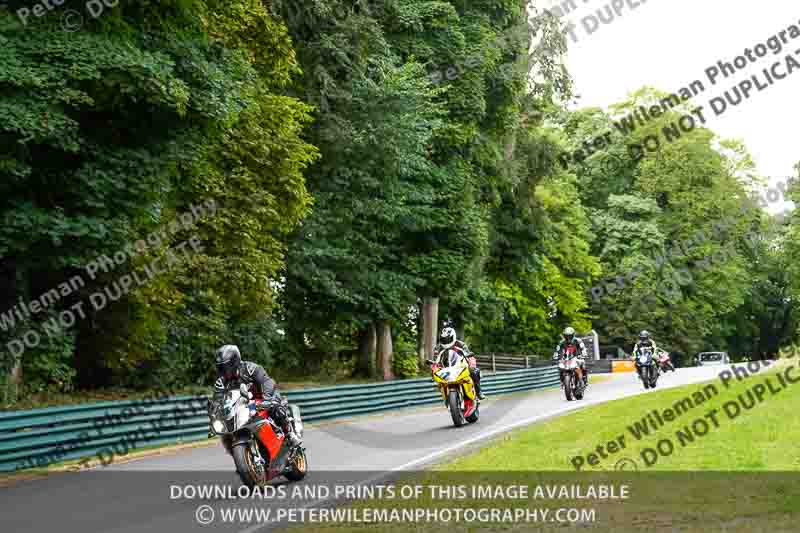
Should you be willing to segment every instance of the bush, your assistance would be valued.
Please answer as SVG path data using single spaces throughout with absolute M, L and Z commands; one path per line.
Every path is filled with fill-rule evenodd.
M 27 349 L 22 356 L 22 370 L 23 380 L 26 391 L 34 392 L 70 392 L 73 388 L 76 372 L 72 365 L 72 355 L 75 344 L 75 332 L 60 332 L 51 336 L 44 332 L 41 327 L 36 327 L 41 337 L 41 343 L 36 347 Z
M 413 378 L 419 376 L 419 370 L 417 360 L 417 355 L 414 353 L 404 353 L 402 354 L 395 354 L 393 362 L 393 370 L 395 375 L 400 378 L 405 379 Z

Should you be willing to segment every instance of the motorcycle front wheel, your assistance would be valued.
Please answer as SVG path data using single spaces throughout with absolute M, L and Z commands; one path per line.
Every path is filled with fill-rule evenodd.
M 259 482 L 259 478 L 255 468 L 255 460 L 249 445 L 243 444 L 233 446 L 233 457 L 237 472 L 243 484 L 251 489 L 257 485 L 263 484 L 263 481 Z
M 657 383 L 658 377 L 659 376 L 658 371 L 655 367 L 652 367 L 650 372 L 651 376 L 651 382 L 650 384 L 651 388 L 655 388 Z
M 567 401 L 573 401 L 573 390 L 574 376 L 571 372 L 569 373 L 565 373 L 564 378 L 564 388 L 565 394 Z
M 453 422 L 456 427 L 461 427 L 465 422 L 461 405 L 459 394 L 457 390 L 450 390 L 448 396 L 448 404 Z
M 573 394 L 573 395 L 576 400 L 582 400 L 584 393 L 584 386 L 581 377 L 580 379 L 575 376 L 573 378 L 573 383 L 575 384 L 575 388 Z

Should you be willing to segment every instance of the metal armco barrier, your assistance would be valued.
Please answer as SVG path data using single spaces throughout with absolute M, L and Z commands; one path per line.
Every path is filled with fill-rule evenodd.
M 530 355 L 480 354 L 476 356 L 480 366 L 486 371 L 499 372 L 517 369 L 546 367 L 554 365 L 550 356 Z M 595 373 L 612 373 L 612 364 L 611 360 L 605 359 L 595 360 L 587 357 L 586 362 L 590 372 Z
M 587 359 L 586 364 L 588 368 L 590 373 L 612 373 L 612 360 L 606 359 L 595 360 Z
M 128 400 L 0 413 L 0 471 L 12 471 L 70 460 L 80 459 L 103 454 L 122 456 L 133 450 L 159 445 L 203 440 L 208 438 L 208 421 L 205 396 L 184 396 L 149 400 Z M 282 393 L 290 402 L 300 406 L 303 422 L 315 422 L 440 402 L 441 398 L 430 377 L 381 383 L 333 386 L 321 388 L 290 390 Z M 535 368 L 483 375 L 482 383 L 485 393 L 496 395 L 559 386 L 558 369 L 552 367 Z
M 539 355 L 518 355 L 498 354 L 493 353 L 489 354 L 476 354 L 476 358 L 479 364 L 484 371 L 489 371 L 493 373 L 511 370 L 532 368 L 536 368 L 552 366 L 552 362 L 550 358 Z

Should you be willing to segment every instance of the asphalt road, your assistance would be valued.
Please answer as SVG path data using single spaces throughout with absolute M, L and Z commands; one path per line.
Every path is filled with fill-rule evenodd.
M 3 531 L 65 531 L 121 533 L 145 531 L 170 532 L 222 530 L 251 532 L 264 529 L 264 525 L 247 523 L 198 525 L 195 514 L 200 503 L 230 503 L 217 496 L 213 501 L 185 498 L 186 493 L 172 486 L 222 482 L 239 488 L 232 461 L 219 444 L 205 446 L 80 472 L 57 474 L 0 488 L 0 513 Z M 614 374 L 605 381 L 590 384 L 584 400 L 567 402 L 561 390 L 555 389 L 490 398 L 482 403 L 480 421 L 460 428 L 453 427 L 448 411 L 442 406 L 410 409 L 307 427 L 304 435 L 310 472 L 304 481 L 292 486 L 308 485 L 312 490 L 317 483 L 375 483 L 378 477 L 421 469 L 433 463 L 447 461 L 505 432 L 591 405 L 639 394 L 647 394 L 635 374 Z M 716 379 L 723 367 L 684 368 L 661 376 L 657 390 Z M 308 493 L 301 504 L 316 504 L 323 494 Z

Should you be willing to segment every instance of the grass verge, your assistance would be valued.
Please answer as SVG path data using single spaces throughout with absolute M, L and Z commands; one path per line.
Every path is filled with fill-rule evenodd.
M 796 444 L 800 435 L 800 367 L 784 363 L 727 386 L 720 380 L 650 393 L 601 404 L 507 434 L 476 452 L 426 472 L 415 473 L 396 483 L 426 487 L 421 497 L 363 500 L 350 509 L 390 511 L 401 515 L 399 522 L 363 523 L 356 522 L 316 524 L 304 527 L 302 531 L 439 531 L 586 531 L 717 531 L 740 532 L 763 531 L 796 531 L 800 512 L 800 462 Z M 498 510 L 506 513 L 499 520 L 447 521 L 440 519 L 411 519 L 412 513 L 449 508 Z M 572 493 L 555 498 L 539 488 L 582 486 L 584 496 L 591 487 L 627 487 L 628 498 L 581 498 Z M 527 486 L 526 497 L 472 495 L 475 486 L 492 487 Z M 556 521 L 558 509 L 569 509 L 563 522 Z M 514 519 L 516 511 L 525 512 L 525 519 Z M 577 457 L 584 458 L 576 472 Z M 580 512 L 593 512 L 591 520 Z M 464 487 L 463 498 L 455 487 Z M 447 494 L 435 487 L 449 487 Z M 608 443 L 617 443 L 615 452 Z M 578 520 L 569 521 L 569 512 Z M 618 445 L 622 435 L 625 447 Z

